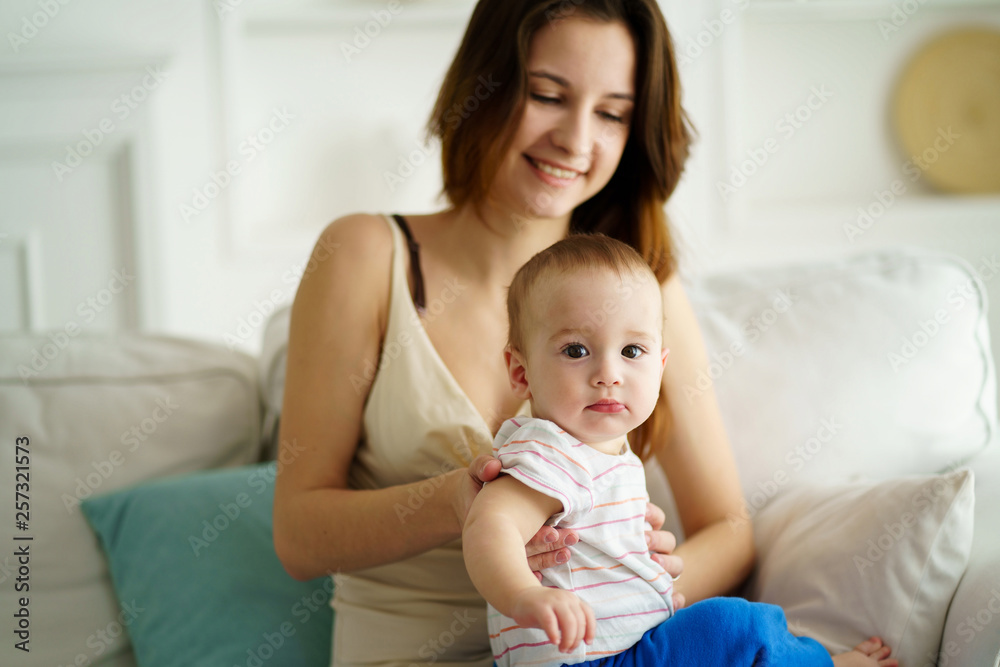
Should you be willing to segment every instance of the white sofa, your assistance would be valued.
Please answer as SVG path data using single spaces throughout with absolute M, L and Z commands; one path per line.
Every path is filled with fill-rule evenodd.
M 957 258 L 912 248 L 900 248 L 824 262 L 743 271 L 701 279 L 688 287 L 713 360 L 709 373 L 688 392 L 688 401 L 704 400 L 706 387 L 714 387 L 741 471 L 748 508 L 735 522 L 754 517 L 760 553 L 759 567 L 743 594 L 786 607 L 792 629 L 815 636 L 832 650 L 876 632 L 898 645 L 908 667 L 938 664 L 965 667 L 1000 666 L 1000 449 L 997 445 L 996 382 L 986 323 L 986 293 L 973 268 Z M 297 642 L 321 642 L 330 617 L 305 613 L 301 602 L 283 609 L 289 621 L 257 635 L 233 657 L 180 660 L 175 640 L 201 657 L 219 640 L 209 623 L 252 603 L 273 604 L 245 584 L 235 587 L 203 564 L 238 532 L 256 532 L 255 550 L 267 551 L 269 508 L 250 491 L 184 510 L 194 490 L 156 497 L 146 515 L 130 495 L 98 536 L 76 500 L 120 492 L 141 493 L 155 480 L 185 480 L 198 470 L 254 471 L 272 455 L 282 392 L 288 309 L 276 313 L 263 332 L 263 353 L 256 359 L 214 344 L 150 335 L 10 334 L 0 337 L 0 479 L 6 489 L 15 488 L 15 438 L 30 438 L 30 523 L 19 532 L 10 491 L 0 511 L 5 543 L 0 560 L 0 609 L 6 617 L 28 608 L 30 652 L 17 650 L 18 635 L 4 634 L 0 665 L 128 665 L 217 664 L 324 664 L 325 657 L 292 660 Z M 183 558 L 153 519 L 183 510 L 191 526 Z M 668 526 L 681 533 L 662 471 L 649 466 L 650 495 L 668 510 Z M 13 550 L 30 543 L 29 592 L 15 592 L 20 566 Z M 200 489 L 217 478 L 205 472 Z M 149 583 L 165 570 L 168 582 Z M 272 577 L 269 590 L 287 584 Z

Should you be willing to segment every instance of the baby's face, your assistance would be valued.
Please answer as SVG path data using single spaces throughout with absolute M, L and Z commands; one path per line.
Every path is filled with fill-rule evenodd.
M 662 298 L 659 286 L 652 277 L 624 275 L 622 280 L 611 270 L 596 269 L 546 276 L 535 290 L 527 313 L 524 366 L 525 377 L 534 415 L 557 423 L 576 439 L 588 444 L 608 443 L 620 438 L 644 422 L 652 412 L 659 392 L 666 355 L 662 343 Z

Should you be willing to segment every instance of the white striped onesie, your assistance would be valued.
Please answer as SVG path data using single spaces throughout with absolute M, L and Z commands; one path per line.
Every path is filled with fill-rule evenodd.
M 628 449 L 621 455 L 607 455 L 574 439 L 552 421 L 526 417 L 507 420 L 500 428 L 494 440 L 493 455 L 500 459 L 504 471 L 533 489 L 560 501 L 564 509 L 547 520 L 547 524 L 576 530 L 581 540 L 571 548 L 570 561 L 544 570 L 542 584 L 574 592 L 593 607 L 597 621 L 595 641 L 589 645 L 582 642 L 573 653 L 561 653 L 540 628 L 522 628 L 490 606 L 487 619 L 493 653 L 498 667 L 513 665 L 553 665 L 572 664 L 603 658 L 630 648 L 649 630 L 673 615 L 673 579 L 650 557 L 644 533 L 651 528 L 644 518 L 648 499 L 642 461 Z

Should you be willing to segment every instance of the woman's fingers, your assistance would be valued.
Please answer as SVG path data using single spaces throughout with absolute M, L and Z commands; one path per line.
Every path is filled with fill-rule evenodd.
M 650 523 L 653 530 L 657 531 L 661 529 L 665 521 L 665 512 L 657 506 L 649 502 L 647 502 L 645 519 Z
M 578 535 L 574 530 L 559 528 L 554 528 L 550 526 L 544 526 L 526 543 L 526 550 L 529 560 L 534 556 L 561 549 L 576 544 L 579 540 Z
M 675 612 L 681 609 L 685 606 L 686 601 L 685 596 L 681 593 L 673 593 L 672 598 Z
M 679 577 L 683 571 L 684 567 L 683 560 L 680 556 L 657 554 L 651 554 L 652 558 L 663 567 L 665 571 L 669 573 L 675 579 Z
M 475 458 L 469 466 L 468 471 L 470 476 L 481 485 L 486 482 L 491 481 L 497 478 L 502 468 L 499 460 L 491 456 L 486 455 L 482 455 Z
M 544 569 L 564 563 L 569 560 L 570 554 L 568 547 L 577 543 L 579 539 L 575 531 L 547 526 L 543 526 L 527 544 L 526 549 L 528 563 L 532 571 L 538 573 Z
M 654 530 L 651 532 L 646 532 L 646 539 L 650 552 L 658 554 L 671 554 L 676 547 L 676 538 L 671 532 L 660 530 Z

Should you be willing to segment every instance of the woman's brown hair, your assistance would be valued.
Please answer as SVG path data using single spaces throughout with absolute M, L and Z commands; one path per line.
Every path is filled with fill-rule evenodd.
M 526 103 L 528 88 L 527 62 L 532 37 L 541 28 L 575 16 L 603 22 L 620 22 L 627 26 L 636 46 L 636 96 L 629 135 L 619 165 L 608 184 L 591 199 L 579 205 L 571 215 L 570 233 L 602 233 L 636 248 L 662 284 L 677 268 L 664 207 L 680 179 L 694 132 L 681 106 L 681 90 L 672 40 L 656 0 L 480 0 L 476 5 L 459 49 L 446 75 L 428 124 L 428 134 L 442 141 L 443 193 L 456 208 L 470 203 L 478 209 L 487 199 L 491 184 L 515 134 Z M 662 390 L 651 419 L 629 435 L 632 449 L 645 460 L 652 454 L 653 442 L 664 443 L 669 432 L 670 412 Z

